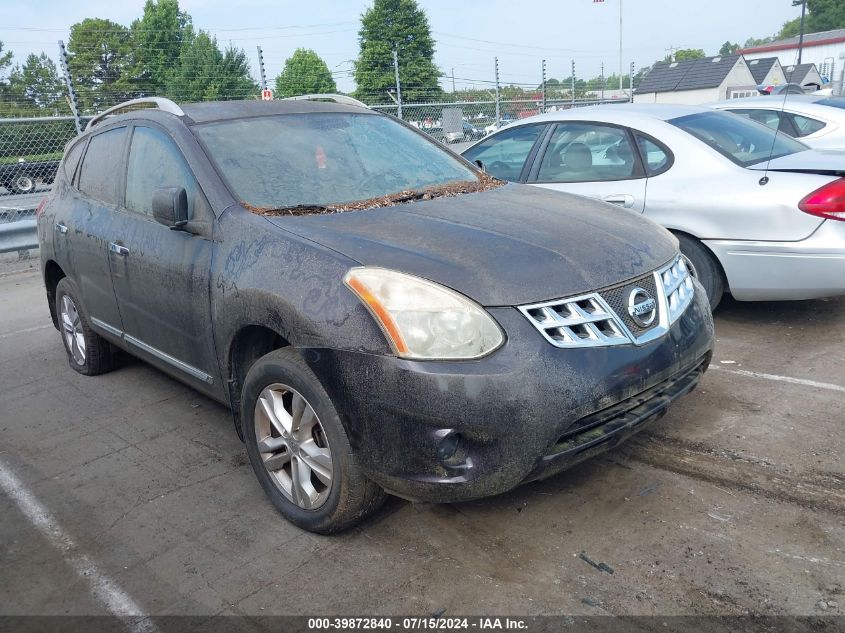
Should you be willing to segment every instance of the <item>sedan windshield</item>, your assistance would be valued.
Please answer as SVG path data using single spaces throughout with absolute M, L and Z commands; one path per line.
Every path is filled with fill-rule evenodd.
M 198 125 L 193 128 L 236 196 L 245 204 L 258 210 L 328 207 L 390 196 L 401 192 L 436 195 L 438 187 L 455 191 L 455 183 L 468 183 L 470 189 L 480 183 L 478 175 L 449 152 L 388 117 L 370 114 L 314 113 L 282 115 L 231 120 Z
M 803 151 L 809 149 L 806 145 L 782 133 L 758 123 L 730 113 L 714 111 L 693 114 L 669 120 L 669 122 L 699 139 L 740 166 L 747 167 L 758 163 Z

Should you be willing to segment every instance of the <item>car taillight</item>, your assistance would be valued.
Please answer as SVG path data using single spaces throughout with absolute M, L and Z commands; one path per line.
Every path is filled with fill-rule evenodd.
M 799 202 L 799 209 L 806 213 L 824 218 L 836 220 L 845 221 L 845 177 L 832 182 L 812 192 Z
M 36 209 L 36 217 L 40 217 L 41 213 L 42 213 L 47 202 L 47 198 L 46 197 L 41 200 L 41 201 Z

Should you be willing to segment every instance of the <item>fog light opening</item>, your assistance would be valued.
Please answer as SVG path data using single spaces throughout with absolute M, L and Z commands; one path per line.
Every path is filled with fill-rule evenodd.
M 462 437 L 460 433 L 450 433 L 441 439 L 437 447 L 437 455 L 438 459 L 443 465 L 450 466 L 454 466 L 459 459 L 457 459 Z

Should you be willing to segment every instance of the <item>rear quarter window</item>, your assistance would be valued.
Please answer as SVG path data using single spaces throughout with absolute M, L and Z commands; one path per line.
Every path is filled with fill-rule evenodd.
M 118 194 L 118 185 L 120 178 L 120 169 L 123 163 L 123 151 L 126 134 L 126 128 L 115 128 L 91 137 L 81 165 L 78 188 L 84 193 L 109 205 L 117 206 Z
M 81 140 L 73 145 L 66 153 L 63 162 L 63 167 L 65 174 L 69 181 L 72 181 L 85 145 L 85 140 Z

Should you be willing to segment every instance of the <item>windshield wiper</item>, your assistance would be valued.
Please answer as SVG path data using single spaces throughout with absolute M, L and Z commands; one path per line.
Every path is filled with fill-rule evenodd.
M 270 215 L 300 215 L 323 214 L 334 213 L 338 210 L 335 207 L 317 204 L 301 204 L 277 207 L 258 207 L 245 203 L 241 204 L 254 213 Z

